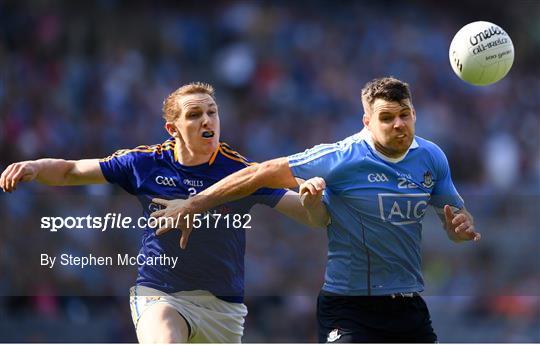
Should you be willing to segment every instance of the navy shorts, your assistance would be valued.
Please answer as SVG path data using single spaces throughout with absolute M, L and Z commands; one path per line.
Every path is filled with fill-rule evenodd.
M 333 294 L 322 290 L 318 297 L 317 306 L 318 334 L 320 343 L 334 342 L 343 343 L 437 343 L 437 337 L 433 330 L 428 309 L 424 301 L 420 295 L 416 294 L 412 297 L 394 296 L 346 296 Z

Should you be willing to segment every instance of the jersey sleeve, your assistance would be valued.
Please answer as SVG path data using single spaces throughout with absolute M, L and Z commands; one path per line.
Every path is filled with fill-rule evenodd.
M 220 143 L 220 147 L 219 149 L 222 155 L 227 158 L 226 162 L 228 173 L 231 174 L 240 170 L 250 165 L 255 164 L 252 160 L 243 156 L 236 151 L 234 151 L 227 143 Z M 281 199 L 288 190 L 283 189 L 261 188 L 256 191 L 247 198 L 251 204 L 263 204 L 273 208 Z
M 318 145 L 301 153 L 294 154 L 288 157 L 289 165 L 294 177 L 297 177 L 306 180 L 315 177 L 322 177 L 327 183 L 330 183 L 332 172 L 336 171 L 336 170 L 343 161 L 344 152 L 339 144 L 324 144 Z
M 285 189 L 277 189 L 265 188 L 261 188 L 252 195 L 256 197 L 257 203 L 263 204 L 268 206 L 272 208 L 276 206 L 277 204 L 286 193 L 288 191 Z
M 464 202 L 454 185 L 452 179 L 448 161 L 444 153 L 440 148 L 436 147 L 434 158 L 434 163 L 436 171 L 436 181 L 432 192 L 430 204 L 437 208 L 443 208 L 447 204 L 456 208 L 461 209 L 464 207 Z
M 136 170 L 136 153 L 125 150 L 120 150 L 109 156 L 100 160 L 100 166 L 105 179 L 110 183 L 117 184 L 131 194 L 136 194 L 136 181 L 137 177 Z

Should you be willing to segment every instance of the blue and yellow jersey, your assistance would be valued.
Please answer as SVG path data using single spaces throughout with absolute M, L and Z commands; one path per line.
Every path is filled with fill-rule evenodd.
M 206 290 L 227 301 L 242 302 L 244 287 L 245 222 L 240 227 L 231 225 L 233 218 L 216 221 L 218 213 L 222 218 L 228 215 L 246 215 L 254 204 L 259 203 L 274 207 L 285 193 L 286 190 L 260 189 L 251 196 L 238 201 L 222 205 L 211 211 L 212 217 L 211 222 L 203 221 L 201 226 L 191 233 L 188 246 L 184 251 L 179 246 L 180 231 L 172 231 L 157 237 L 153 228 L 144 229 L 140 253 L 146 257 L 157 257 L 164 255 L 178 258 L 178 263 L 174 269 L 168 266 L 151 265 L 140 265 L 138 272 L 137 285 L 143 285 L 169 293 L 181 291 Z M 130 193 L 137 196 L 143 208 L 143 215 L 147 218 L 158 206 L 150 201 L 154 196 L 168 199 L 186 198 L 204 190 L 223 178 L 253 163 L 222 142 L 208 162 L 197 166 L 184 166 L 177 161 L 174 138 L 170 138 L 161 144 L 149 146 L 140 146 L 133 149 L 117 151 L 110 156 L 100 160 L 101 169 L 108 182 L 117 184 Z

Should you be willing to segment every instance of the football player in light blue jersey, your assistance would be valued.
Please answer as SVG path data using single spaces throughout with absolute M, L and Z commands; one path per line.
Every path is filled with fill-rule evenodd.
M 422 220 L 429 204 L 435 207 L 449 238 L 457 242 L 481 239 L 475 230 L 473 221 L 452 181 L 448 162 L 442 150 L 436 144 L 415 135 L 416 116 L 408 84 L 394 78 L 386 77 L 368 82 L 362 91 L 364 130 L 337 143 L 319 145 L 302 153 L 265 162 L 228 176 L 187 203 L 167 202 L 168 208 L 159 213 L 166 216 L 187 215 L 199 212 L 250 193 L 262 187 L 277 188 L 295 188 L 299 179 L 305 180 L 320 176 L 325 182 L 312 180 L 304 188 L 308 188 L 314 193 L 325 188 L 324 202 L 332 219 L 328 227 L 328 259 L 324 283 L 318 301 L 319 340 L 349 342 L 437 342 L 426 305 L 418 293 L 424 289 L 421 267 L 421 242 Z M 190 228 L 183 228 L 182 236 L 185 240 L 190 234 Z M 168 232 L 169 228 L 163 227 L 157 234 Z
M 139 254 L 144 258 L 174 257 L 179 264 L 174 267 L 162 263 L 140 265 L 136 285 L 131 289 L 130 304 L 138 338 L 141 343 L 220 342 L 240 342 L 247 308 L 243 303 L 244 281 L 245 224 L 248 211 L 256 203 L 266 204 L 294 219 L 309 225 L 323 227 L 329 219 L 323 205 L 316 201 L 322 197 L 322 188 L 310 195 L 310 190 L 303 190 L 304 203 L 312 208 L 308 214 L 295 192 L 278 189 L 260 188 L 242 201 L 220 205 L 205 216 L 212 217 L 201 221 L 206 224 L 193 234 L 191 246 L 185 250 L 179 248 L 177 235 L 155 237 L 154 228 L 145 227 Z M 119 150 L 107 158 L 70 161 L 59 159 L 45 159 L 15 163 L 7 167 L 0 177 L 0 187 L 8 193 L 16 189 L 18 183 L 34 180 L 50 185 L 79 185 L 97 183 L 115 183 L 139 198 L 145 218 L 158 207 L 152 201 L 152 197 L 171 198 L 186 198 L 200 192 L 222 178 L 252 164 L 225 143 L 220 143 L 220 120 L 212 86 L 201 83 L 192 83 L 179 88 L 165 100 L 163 109 L 166 122 L 165 127 L 171 138 L 158 145 L 142 146 L 129 150 Z

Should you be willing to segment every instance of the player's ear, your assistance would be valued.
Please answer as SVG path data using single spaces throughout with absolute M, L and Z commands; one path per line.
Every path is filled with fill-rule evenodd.
M 174 124 L 170 122 L 166 122 L 164 126 L 164 127 L 169 134 L 170 135 L 176 138 L 179 134 L 177 129 L 175 125 Z
M 364 126 L 367 127 L 369 126 L 370 116 L 365 113 L 364 113 L 362 118 Z

